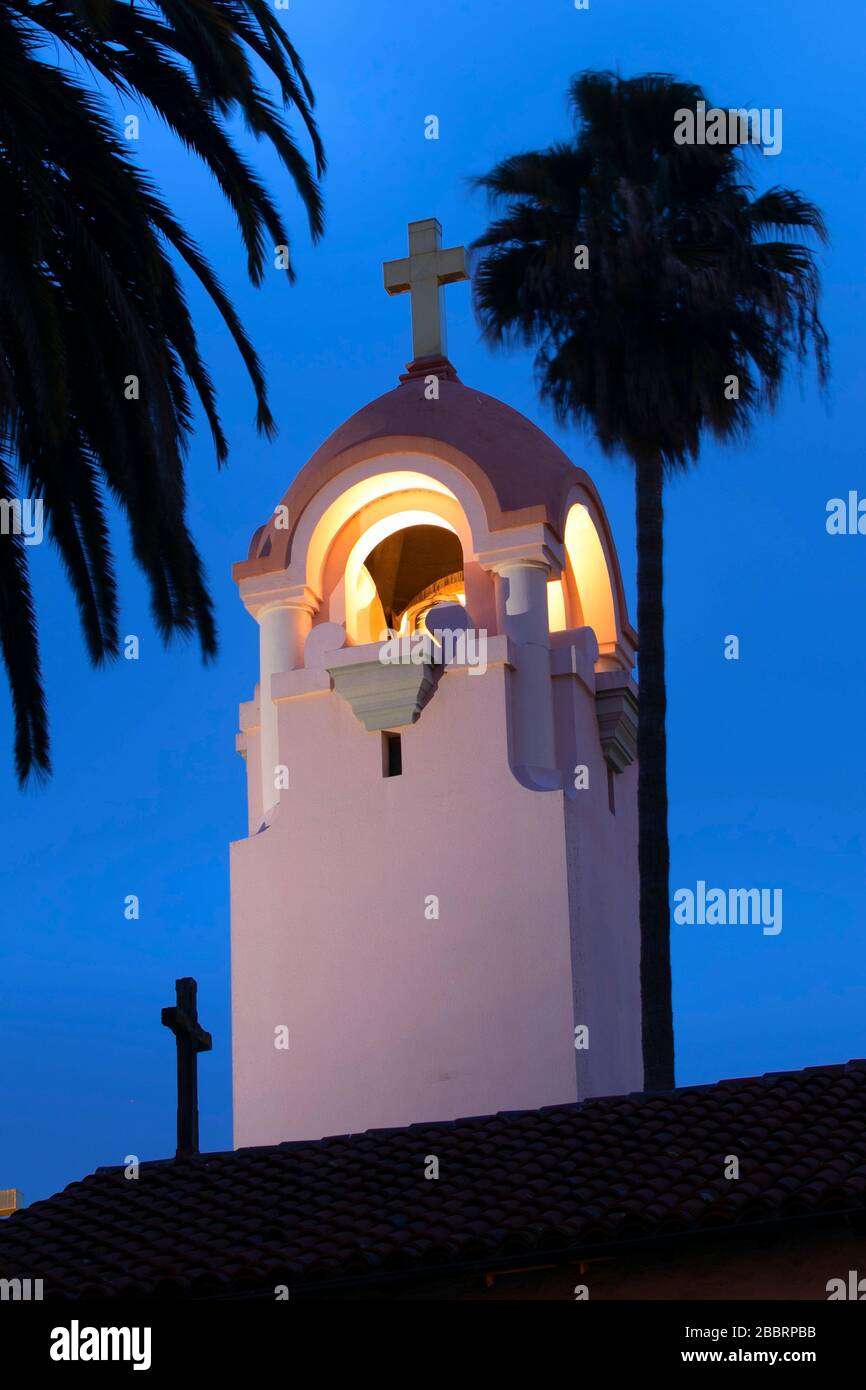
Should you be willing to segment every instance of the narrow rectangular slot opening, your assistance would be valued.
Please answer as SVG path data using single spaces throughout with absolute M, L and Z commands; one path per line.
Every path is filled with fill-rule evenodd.
M 402 747 L 400 734 L 384 732 L 382 736 L 383 770 L 383 777 L 393 777 L 402 775 Z

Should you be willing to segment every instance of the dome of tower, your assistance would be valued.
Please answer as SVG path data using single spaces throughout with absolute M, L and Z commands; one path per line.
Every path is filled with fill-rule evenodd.
M 318 491 L 353 463 L 374 455 L 438 454 L 466 474 L 482 498 L 490 527 L 497 530 L 507 515 L 509 522 L 544 521 L 561 536 L 568 493 L 578 482 L 588 485 L 589 479 L 546 434 L 522 414 L 502 402 L 455 379 L 438 378 L 438 399 L 428 399 L 425 376 L 413 374 L 396 388 L 371 401 L 342 424 L 319 447 L 293 481 L 282 501 L 290 516 L 289 530 L 276 530 L 273 520 L 254 533 L 248 560 L 268 558 L 285 564 L 295 524 Z

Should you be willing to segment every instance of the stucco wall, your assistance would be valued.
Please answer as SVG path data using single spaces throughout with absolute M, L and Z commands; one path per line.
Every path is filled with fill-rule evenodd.
M 290 785 L 268 830 L 232 845 L 232 946 L 235 1143 L 242 1146 L 575 1100 L 571 947 L 562 792 L 529 792 L 508 770 L 504 667 L 479 675 L 449 670 L 415 726 L 403 729 L 403 776 L 383 779 L 380 734 L 366 732 L 345 702 L 332 691 L 280 702 L 280 756 L 289 768 Z M 274 1028 L 289 1027 L 289 1051 L 274 1048 Z M 425 919 L 425 898 L 439 897 L 439 920 Z

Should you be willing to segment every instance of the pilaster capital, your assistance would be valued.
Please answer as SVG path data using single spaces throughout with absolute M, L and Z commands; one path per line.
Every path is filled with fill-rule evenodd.
M 239 584 L 240 597 L 250 615 L 260 622 L 263 616 L 272 609 L 296 609 L 314 616 L 321 606 L 321 596 L 304 583 L 292 583 L 285 572 L 273 572 L 265 574 L 250 576 L 241 580 Z
M 541 569 L 558 574 L 564 566 L 565 557 L 563 544 L 546 524 L 536 524 L 516 528 L 512 531 L 491 536 L 491 540 L 500 540 L 500 544 L 479 551 L 477 558 L 480 566 L 486 571 L 500 574 L 515 566 Z

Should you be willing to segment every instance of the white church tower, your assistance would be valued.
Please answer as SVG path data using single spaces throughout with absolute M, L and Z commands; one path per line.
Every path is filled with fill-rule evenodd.
M 238 745 L 247 766 L 249 831 L 231 847 L 234 1142 L 246 1146 L 555 1104 L 642 1087 L 637 853 L 635 632 L 629 624 L 611 531 L 593 482 L 545 434 L 508 406 L 461 383 L 444 350 L 441 286 L 466 277 L 464 249 L 442 250 L 439 224 L 433 219 L 409 226 L 409 257 L 385 266 L 386 290 L 411 293 L 414 356 L 398 387 L 368 404 L 332 434 L 301 470 L 234 572 L 242 600 L 260 628 L 260 674 L 253 700 L 241 706 Z

